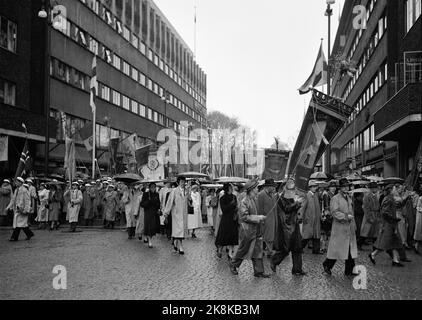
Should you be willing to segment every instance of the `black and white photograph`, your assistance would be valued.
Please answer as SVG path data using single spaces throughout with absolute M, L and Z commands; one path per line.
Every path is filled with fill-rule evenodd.
M 422 300 L 422 0 L 87 0 L 0 0 L 0 301 L 51 300 L 93 301 L 134 300 L 161 304 L 133 306 L 140 317 L 148 308 L 158 318 L 267 318 L 270 306 L 267 301 L 352 300 Z

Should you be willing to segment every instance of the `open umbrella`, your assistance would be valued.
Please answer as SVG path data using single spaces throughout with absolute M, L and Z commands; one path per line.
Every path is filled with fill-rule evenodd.
M 404 179 L 397 177 L 391 177 L 383 179 L 383 182 L 387 184 L 402 183 L 404 183 Z
M 222 177 L 215 179 L 215 182 L 222 183 L 232 183 L 234 184 L 245 183 L 249 180 L 248 179 L 239 177 Z
M 201 185 L 202 187 L 210 189 L 218 189 L 223 187 L 223 185 L 221 184 L 205 184 Z
M 369 189 L 365 188 L 357 188 L 359 189 L 354 189 L 350 191 L 351 194 L 360 193 L 369 193 L 370 191 Z
M 209 175 L 199 172 L 186 172 L 176 175 L 179 177 L 191 178 L 195 179 L 204 178 L 208 180 L 211 180 L 209 176 Z
M 363 180 L 364 180 L 366 179 L 362 176 L 356 173 L 353 173 L 353 174 L 346 176 L 346 179 L 350 181 Z
M 383 178 L 382 177 L 374 176 L 366 176 L 365 178 L 373 182 L 379 182 L 383 180 Z
M 370 181 L 366 180 L 354 180 L 356 181 L 352 181 L 351 184 L 354 185 L 366 185 L 370 183 Z
M 328 175 L 327 177 L 326 173 L 322 172 L 313 172 L 315 173 L 311 174 L 310 179 L 315 180 L 324 180 L 328 179 Z
M 138 174 L 134 173 L 123 173 L 125 174 L 121 174 L 114 177 L 114 180 L 123 182 L 128 184 L 140 181 L 142 181 L 142 179 Z

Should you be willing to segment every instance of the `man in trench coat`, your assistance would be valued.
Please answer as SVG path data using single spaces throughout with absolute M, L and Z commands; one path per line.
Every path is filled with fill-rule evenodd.
M 266 218 L 263 227 L 263 240 L 266 246 L 267 253 L 270 257 L 273 253 L 273 244 L 275 236 L 275 227 L 277 212 L 277 200 L 275 194 L 275 185 L 274 179 L 266 179 L 262 190 L 258 193 L 257 200 L 257 204 L 258 214 L 266 216 Z
M 352 204 L 352 199 L 348 193 L 349 189 L 349 184 L 348 180 L 343 178 L 339 180 L 340 188 L 339 193 L 332 198 L 330 209 L 333 219 L 331 235 L 328 247 L 327 258 L 323 263 L 324 271 L 331 276 L 331 271 L 335 264 L 337 259 L 346 260 L 345 267 L 345 276 L 358 275 L 353 272 L 355 264 L 354 260 L 358 255 L 356 239 L 356 225 L 354 219 L 354 212 Z
M 19 176 L 16 180 L 16 185 L 17 187 L 9 204 L 7 210 L 12 209 L 14 214 L 13 225 L 13 232 L 11 237 L 9 241 L 18 241 L 19 235 L 22 228 L 27 237 L 26 240 L 30 240 L 34 236 L 33 232 L 29 229 L 28 222 L 28 217 L 30 213 L 31 209 L 31 197 L 28 189 L 23 186 L 24 180 Z
M 244 259 L 248 259 L 250 255 L 253 265 L 255 277 L 267 278 L 270 276 L 264 273 L 263 256 L 263 246 L 261 229 L 265 216 L 259 215 L 256 204 L 257 189 L 258 181 L 250 181 L 245 185 L 246 195 L 241 201 L 239 217 L 240 224 L 239 231 L 239 246 L 235 255 L 229 264 L 231 272 L 236 275 L 238 274 L 237 268 L 239 268 Z
M 362 245 L 365 239 L 370 239 L 374 240 L 377 236 L 379 230 L 380 216 L 380 206 L 379 201 L 377 196 L 378 186 L 376 182 L 371 182 L 369 185 L 370 192 L 366 194 L 363 199 L 363 206 L 364 215 L 360 232 L 360 241 Z
M 300 214 L 303 220 L 302 231 L 302 245 L 304 249 L 309 241 L 312 240 L 312 246 L 313 244 L 312 253 L 315 254 L 321 254 L 320 246 L 321 230 L 321 211 L 320 204 L 317 191 L 319 186 L 315 182 L 311 180 L 308 185 L 309 189 L 302 207 L 300 210 Z

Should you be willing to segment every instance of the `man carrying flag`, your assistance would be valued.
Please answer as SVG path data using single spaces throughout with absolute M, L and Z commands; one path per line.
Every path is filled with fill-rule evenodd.
M 321 42 L 321 44 L 315 64 L 312 72 L 310 76 L 304 84 L 298 89 L 300 94 L 305 94 L 309 92 L 313 88 L 321 86 L 327 84 L 327 74 L 328 66 L 327 61 L 325 57 Z
M 29 163 L 29 157 L 30 159 L 28 147 L 28 142 L 29 141 L 25 140 L 25 144 L 23 149 L 15 175 L 15 179 L 28 173 L 29 169 L 28 167 Z

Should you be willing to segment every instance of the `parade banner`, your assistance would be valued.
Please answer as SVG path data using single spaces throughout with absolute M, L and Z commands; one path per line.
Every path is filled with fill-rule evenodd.
M 339 100 L 324 94 L 314 89 L 313 94 L 304 120 L 291 157 L 289 165 L 288 173 L 295 176 L 297 188 L 306 192 L 309 179 L 314 170 L 315 166 L 325 151 L 327 146 L 334 138 L 352 112 L 353 108 L 343 103 Z
M 0 139 L 0 161 L 8 161 L 8 136 L 1 136 Z
M 265 160 L 264 171 L 262 175 L 262 179 L 272 178 L 275 180 L 281 180 L 285 178 L 285 174 L 287 169 L 287 163 L 290 155 L 290 151 L 271 149 L 265 149 Z

